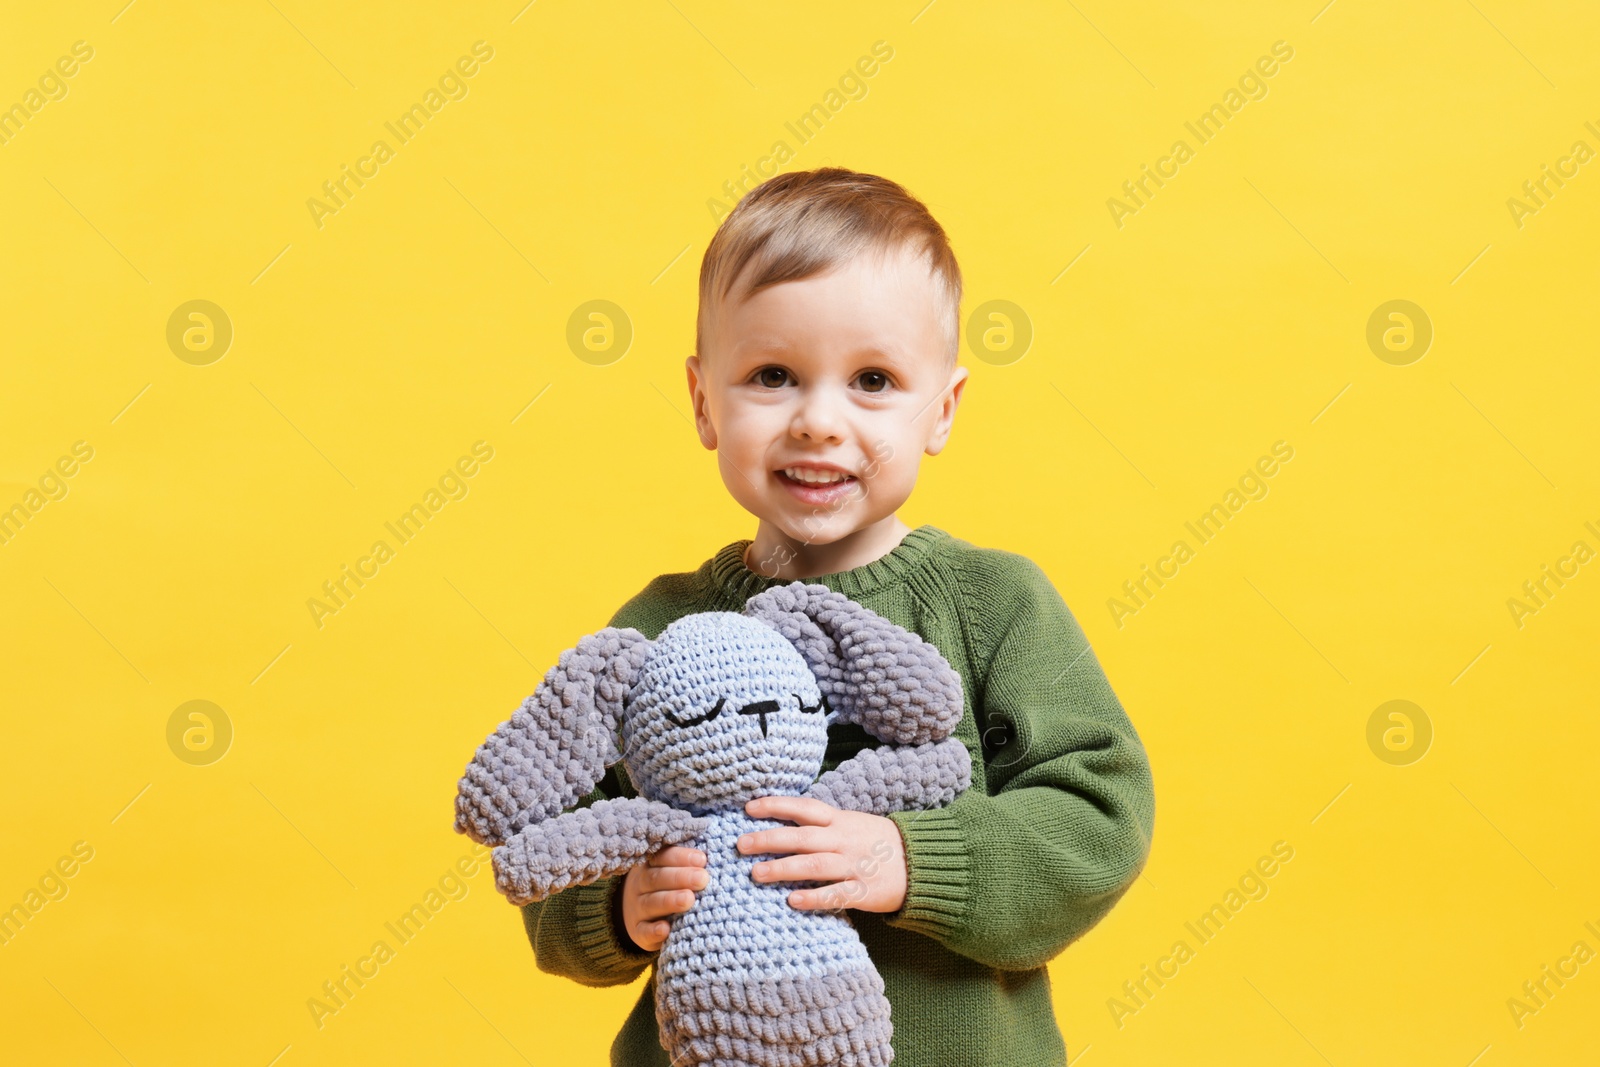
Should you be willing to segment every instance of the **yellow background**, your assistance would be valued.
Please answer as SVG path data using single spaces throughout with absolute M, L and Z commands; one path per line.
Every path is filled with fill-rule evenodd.
M 1600 524 L 1594 325 L 1600 162 L 1590 162 L 1519 229 L 1505 203 L 1600 122 L 1600 18 L 1590 5 L 1471 2 L 1124 5 L 568 3 L 412 5 L 108 3 L 9 4 L 0 41 L 0 105 L 18 100 L 79 39 L 95 54 L 0 152 L 5 336 L 0 348 L 0 507 L 11 507 L 80 439 L 95 454 L 0 552 L 0 645 L 5 651 L 0 907 L 19 901 L 78 840 L 95 854 L 0 952 L 0 1061 L 99 1064 L 599 1063 L 639 988 L 588 989 L 538 972 L 516 914 L 482 872 L 319 1030 L 306 1005 L 471 848 L 450 830 L 454 785 L 474 746 L 530 692 L 548 664 L 658 572 L 688 569 L 753 528 L 691 432 L 682 364 L 691 347 L 698 263 L 715 225 L 706 201 L 786 139 L 793 169 L 839 164 L 892 176 L 924 199 L 951 233 L 973 307 L 1008 299 L 1033 322 L 1031 350 L 1007 365 L 962 354 L 973 374 L 948 452 L 928 462 L 903 519 L 1035 558 L 1072 606 L 1149 750 L 1159 799 L 1150 867 L 1110 916 L 1050 966 L 1069 1053 L 1087 1064 L 1576 1064 L 1596 1046 L 1600 963 L 1592 961 L 1519 1029 L 1506 1002 L 1600 925 L 1594 667 L 1600 564 L 1590 563 L 1519 629 L 1505 602 Z M 1120 629 L 1105 605 L 1279 439 L 1296 451 L 1254 501 Z M 479 439 L 495 458 L 341 610 L 317 628 L 306 605 Z M 480 39 L 494 58 L 320 230 L 305 206 Z M 1280 840 L 1295 858 L 1120 1028 L 1107 1005 Z M 1393 298 L 1425 308 L 1436 336 L 1421 361 L 1393 367 L 1366 346 L 1368 315 Z M 636 334 L 622 360 L 595 367 L 567 348 L 567 317 L 592 298 L 624 307 Z M 213 300 L 234 324 L 231 350 L 206 367 L 179 361 L 164 337 L 174 308 Z M 1421 761 L 1393 767 L 1367 747 L 1368 717 L 1393 698 L 1424 708 L 1435 737 Z M 195 698 L 216 702 L 235 730 L 224 759 L 193 767 L 167 747 L 168 717 Z M 1183 130 L 1281 39 L 1295 54 L 1208 145 Z M 785 130 L 881 39 L 895 52 L 808 145 Z M 1196 156 L 1119 229 L 1105 202 L 1183 136 Z

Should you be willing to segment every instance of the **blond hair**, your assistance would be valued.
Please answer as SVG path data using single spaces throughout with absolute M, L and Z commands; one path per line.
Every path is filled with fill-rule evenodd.
M 944 307 L 942 326 L 946 341 L 946 367 L 954 366 L 959 350 L 959 306 L 963 290 L 960 269 L 943 228 L 922 203 L 899 184 L 879 176 L 831 166 L 811 171 L 783 173 L 767 180 L 744 196 L 720 225 L 704 255 L 701 265 L 695 351 L 703 359 L 711 318 L 717 304 L 731 297 L 733 288 L 748 266 L 750 275 L 738 297 L 742 301 L 775 284 L 808 278 L 838 267 L 865 250 L 894 250 L 909 246 L 928 264 Z

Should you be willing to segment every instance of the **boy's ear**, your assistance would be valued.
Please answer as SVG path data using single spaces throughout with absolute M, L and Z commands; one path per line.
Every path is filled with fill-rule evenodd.
M 936 455 L 943 450 L 948 440 L 953 424 L 953 420 L 970 373 L 967 367 L 959 366 L 954 369 L 943 401 L 938 410 L 938 416 L 931 430 L 925 450 L 926 455 Z
M 696 428 L 703 445 L 707 450 L 715 450 L 717 446 L 716 430 L 709 416 L 708 403 L 703 380 L 703 369 L 699 355 L 691 355 L 686 361 L 686 374 Z

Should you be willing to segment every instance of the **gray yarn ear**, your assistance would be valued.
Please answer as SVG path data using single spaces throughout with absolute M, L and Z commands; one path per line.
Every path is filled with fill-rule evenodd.
M 931 643 L 826 586 L 798 581 L 768 589 L 748 599 L 743 612 L 773 626 L 802 653 L 841 722 L 856 722 L 878 739 L 898 744 L 920 744 L 949 737 L 963 713 L 963 690 L 960 676 Z
M 532 696 L 478 748 L 457 788 L 455 830 L 484 845 L 503 845 L 524 826 L 550 819 L 571 807 L 593 790 L 608 766 L 622 757 L 616 742 L 625 697 L 638 676 L 652 642 L 636 629 L 607 627 L 581 639 L 575 647 L 564 651 Z

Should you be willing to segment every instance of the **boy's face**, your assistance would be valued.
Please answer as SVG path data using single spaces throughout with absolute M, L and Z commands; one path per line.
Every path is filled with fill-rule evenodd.
M 740 506 L 799 542 L 824 545 L 893 515 L 911 493 L 922 454 L 937 454 L 944 447 L 968 372 L 964 367 L 947 367 L 947 340 L 940 319 L 946 312 L 926 262 L 905 248 L 889 251 L 869 250 L 828 273 L 770 287 L 742 302 L 723 303 L 712 318 L 702 358 L 689 357 L 687 368 L 699 434 L 705 447 L 716 450 L 723 481 Z M 811 477 L 839 477 L 833 484 L 807 486 L 785 472 L 803 467 Z

